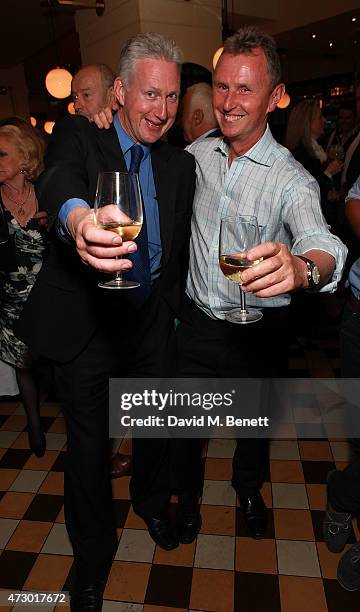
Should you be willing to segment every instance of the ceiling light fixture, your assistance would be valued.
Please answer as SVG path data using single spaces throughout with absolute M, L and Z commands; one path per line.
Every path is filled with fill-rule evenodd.
M 70 72 L 64 68 L 60 67 L 59 55 L 53 17 L 53 9 L 51 5 L 50 10 L 50 17 L 51 31 L 57 62 L 57 66 L 48 72 L 45 78 L 45 85 L 48 92 L 54 97 L 58 99 L 63 99 L 68 97 L 71 92 L 71 86 L 72 76 Z
M 316 38 L 316 34 L 314 32 L 312 35 L 313 40 L 314 39 Z
M 54 97 L 58 99 L 62 99 L 66 98 L 70 95 L 71 91 L 71 86 L 72 76 L 70 72 L 64 68 L 56 67 L 48 72 L 45 79 L 45 85 L 48 92 Z
M 352 18 L 352 22 L 354 22 L 358 19 L 355 17 L 354 17 Z
M 333 42 L 329 42 L 329 46 L 332 47 L 333 46 Z

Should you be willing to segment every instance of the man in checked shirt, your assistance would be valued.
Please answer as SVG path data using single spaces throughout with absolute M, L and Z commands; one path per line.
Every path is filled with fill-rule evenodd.
M 197 169 L 197 185 L 193 209 L 189 272 L 188 276 L 186 317 L 177 328 L 180 358 L 180 377 L 280 377 L 287 369 L 287 319 L 291 293 L 298 290 L 334 291 L 341 276 L 347 249 L 337 237 L 331 234 L 320 210 L 318 185 L 311 175 L 293 158 L 289 151 L 275 141 L 267 124 L 267 115 L 274 110 L 286 89 L 281 81 L 279 57 L 273 39 L 256 28 L 244 27 L 226 41 L 214 74 L 213 97 L 214 112 L 223 136 L 194 143 L 187 148 L 195 156 Z M 239 306 L 239 287 L 224 276 L 219 268 L 219 231 L 222 218 L 229 215 L 252 215 L 257 217 L 262 243 L 247 252 L 248 260 L 264 260 L 243 272 L 241 277 L 248 304 L 262 309 L 263 318 L 253 325 L 237 325 L 225 320 L 226 311 Z M 266 510 L 260 491 L 268 466 L 268 439 L 238 439 L 234 457 L 232 484 L 238 494 L 244 518 L 251 535 L 256 538 L 264 538 L 266 531 Z

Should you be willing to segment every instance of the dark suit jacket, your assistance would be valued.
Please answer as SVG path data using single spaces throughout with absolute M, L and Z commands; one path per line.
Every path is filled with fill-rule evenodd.
M 357 179 L 360 174 L 360 143 L 355 149 L 350 160 L 348 168 L 346 175 L 346 181 L 344 186 L 346 194 L 351 188 Z
M 99 273 L 82 263 L 73 244 L 67 244 L 58 238 L 53 227 L 53 238 L 49 253 L 22 313 L 16 329 L 17 335 L 37 353 L 61 362 L 69 361 L 83 350 L 106 312 L 109 296 L 104 296 L 107 292 L 97 288 Z M 71 197 L 83 198 L 91 205 L 94 200 L 98 171 L 127 171 L 115 128 L 102 131 L 82 117 L 70 117 L 56 125 L 46 158 L 46 170 L 39 183 L 39 193 L 42 209 L 47 211 L 53 224 L 63 203 Z M 179 315 L 186 277 L 188 259 L 187 252 L 190 229 L 191 208 L 195 186 L 195 161 L 190 154 L 162 142 L 153 145 L 151 156 L 159 210 L 162 248 L 161 273 L 153 292 L 157 299 L 165 299 L 175 315 Z M 117 295 L 120 306 L 124 297 Z

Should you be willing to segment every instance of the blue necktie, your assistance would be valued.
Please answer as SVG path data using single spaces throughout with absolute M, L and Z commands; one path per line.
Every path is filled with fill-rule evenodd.
M 132 261 L 133 265 L 132 269 L 125 276 L 130 279 L 140 283 L 140 287 L 126 292 L 127 299 L 137 307 L 141 307 L 149 297 L 151 292 L 151 278 L 146 219 L 145 208 L 143 204 L 143 223 L 141 231 L 136 240 L 137 248 L 137 253 L 129 254 L 128 258 Z M 131 160 L 129 172 L 139 173 L 140 168 L 140 164 L 144 155 L 142 147 L 138 144 L 134 144 L 131 148 Z M 131 213 L 132 202 L 135 202 L 135 194 L 130 192 L 130 211 Z

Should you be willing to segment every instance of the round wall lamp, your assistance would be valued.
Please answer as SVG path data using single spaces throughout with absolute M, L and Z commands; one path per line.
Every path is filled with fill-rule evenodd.
M 284 109 L 288 107 L 289 105 L 291 100 L 289 94 L 286 92 L 285 92 L 280 100 L 277 104 L 276 106 L 280 109 Z
M 37 121 L 35 117 L 33 116 L 31 116 L 29 120 L 31 125 L 33 126 L 31 127 L 36 127 L 37 123 Z
M 70 101 L 67 107 L 67 111 L 69 112 L 69 114 L 73 115 L 75 114 L 75 110 L 74 103 L 72 100 L 71 103 Z
M 223 51 L 223 47 L 221 47 L 217 49 L 217 50 L 214 54 L 212 64 L 213 62 L 213 69 L 215 70 L 217 63 Z
M 52 132 L 53 128 L 55 124 L 55 122 L 53 121 L 46 121 L 44 124 L 44 131 L 48 134 L 50 135 Z
M 71 85 L 72 77 L 71 73 L 67 70 L 63 68 L 58 67 L 49 71 L 46 76 L 45 81 L 45 85 L 48 92 L 54 97 L 60 99 L 66 98 L 70 95 L 71 91 Z

